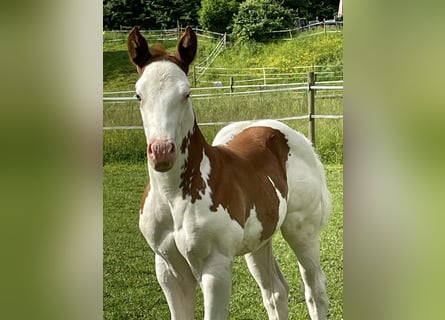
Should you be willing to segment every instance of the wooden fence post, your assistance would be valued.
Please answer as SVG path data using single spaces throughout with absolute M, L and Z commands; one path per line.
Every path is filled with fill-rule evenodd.
M 230 93 L 234 93 L 233 92 L 234 78 L 232 77 L 230 77 Z
M 315 142 L 315 118 L 312 117 L 315 113 L 315 90 L 311 87 L 315 85 L 315 74 L 313 71 L 309 71 L 311 72 L 308 72 L 308 109 L 309 125 L 308 130 L 309 140 L 312 142 L 314 149 L 316 145 Z
M 179 20 L 177 20 L 177 39 L 180 39 L 181 35 L 181 30 L 179 22 Z

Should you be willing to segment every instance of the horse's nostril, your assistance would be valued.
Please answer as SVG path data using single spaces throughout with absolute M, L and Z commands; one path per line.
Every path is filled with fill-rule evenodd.
M 172 140 L 168 139 L 166 140 L 153 140 L 148 144 L 147 151 L 147 155 L 151 164 L 155 170 L 161 172 L 165 172 L 171 169 L 174 163 L 176 158 L 176 154 L 175 150 L 176 148 L 175 144 Z
M 151 142 L 148 146 L 148 152 L 149 154 L 153 154 L 153 150 Z
M 173 142 L 166 140 L 168 141 L 162 140 L 156 140 L 151 143 L 149 143 L 147 150 L 148 154 L 151 155 L 163 155 L 175 153 L 175 145 Z

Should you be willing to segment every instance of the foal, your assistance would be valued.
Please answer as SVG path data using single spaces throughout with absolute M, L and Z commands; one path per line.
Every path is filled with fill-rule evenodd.
M 155 255 L 156 275 L 168 302 L 172 319 L 194 319 L 196 286 L 200 284 L 204 297 L 205 320 L 227 319 L 231 292 L 232 264 L 236 255 L 245 255 L 248 267 L 260 288 L 269 319 L 287 319 L 289 287 L 272 252 L 272 237 L 279 229 L 296 255 L 305 290 L 305 298 L 311 319 L 326 319 L 328 307 L 325 277 L 320 267 L 319 248 L 319 232 L 329 215 L 330 197 L 326 184 L 324 170 L 308 139 L 282 123 L 270 120 L 236 123 L 223 128 L 216 137 L 212 146 L 207 144 L 197 124 L 190 97 L 191 90 L 187 75 L 189 66 L 196 56 L 198 38 L 189 26 L 178 43 L 175 54 L 168 54 L 160 44 L 150 49 L 146 41 L 137 28 L 132 29 L 128 39 L 128 50 L 131 61 L 135 64 L 140 77 L 136 84 L 136 96 L 139 102 L 147 143 L 148 168 L 150 181 L 142 199 L 139 227 Z

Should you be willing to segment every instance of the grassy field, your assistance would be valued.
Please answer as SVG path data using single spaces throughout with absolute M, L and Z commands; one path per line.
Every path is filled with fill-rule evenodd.
M 170 318 L 167 304 L 156 279 L 154 268 L 154 256 L 138 229 L 138 211 L 140 198 L 147 180 L 146 164 L 109 164 L 104 166 L 104 263 L 103 267 L 104 277 L 104 319 L 151 319 L 162 320 Z M 322 266 L 328 279 L 328 293 L 331 305 L 329 319 L 342 319 L 343 301 L 343 215 L 342 197 L 343 183 L 342 176 L 343 170 L 341 165 L 327 165 L 326 169 L 329 188 L 333 196 L 333 210 L 330 221 L 321 234 L 322 244 L 321 248 Z M 243 258 L 239 257 L 235 263 L 233 278 L 233 290 L 230 308 L 230 319 L 257 320 L 268 319 L 262 304 L 260 292 L 258 287 L 248 271 Z M 300 292 L 301 284 L 295 257 L 280 235 L 274 239 L 274 250 L 278 261 L 290 285 L 290 319 L 309 319 L 302 293 Z M 198 291 L 198 304 L 196 312 L 196 319 L 203 319 L 202 294 Z
M 271 93 L 251 96 L 214 98 L 210 99 L 193 99 L 193 104 L 196 114 L 199 123 L 232 121 L 287 117 L 307 114 L 307 99 L 305 93 L 287 92 Z M 146 144 L 143 130 L 111 130 L 104 132 L 104 163 L 123 162 L 137 163 L 146 159 Z M 324 163 L 339 164 L 343 162 L 343 119 L 316 119 L 316 139 L 317 151 Z M 104 108 L 104 126 L 117 126 L 122 125 L 127 126 L 142 125 L 138 103 L 134 102 L 107 104 Z M 317 114 L 343 114 L 342 98 L 335 99 L 320 99 L 316 101 Z M 306 135 L 308 131 L 308 125 L 307 120 L 294 120 L 285 122 L 290 126 Z M 215 126 L 203 126 L 202 130 L 208 142 L 212 141 L 217 131 L 221 129 L 221 125 Z
M 228 66 L 232 68 L 255 67 L 274 67 L 279 72 L 291 72 L 291 66 L 302 65 L 326 65 L 327 71 L 342 72 L 342 34 L 309 37 L 265 44 L 253 44 L 249 47 L 228 46 L 211 65 L 215 67 Z M 192 102 L 199 122 L 217 122 L 298 116 L 307 115 L 307 97 L 304 91 L 296 92 L 280 92 L 264 93 L 246 96 L 227 96 L 216 98 L 193 98 Z M 104 91 L 132 91 L 138 77 L 134 67 L 129 61 L 125 42 L 105 42 L 103 55 L 104 61 Z M 143 130 L 113 130 L 104 132 L 104 163 L 137 163 L 145 160 L 146 145 Z M 317 140 L 316 140 L 317 150 L 323 162 L 339 164 L 343 162 L 343 120 L 319 119 L 316 123 Z M 104 126 L 128 126 L 141 125 L 140 112 L 136 101 L 113 103 L 104 103 Z M 341 97 L 329 99 L 320 99 L 327 93 L 316 92 L 316 114 L 343 114 L 343 101 Z M 205 38 L 198 38 L 198 55 L 194 63 L 197 64 L 205 58 L 213 48 L 216 42 Z M 287 121 L 288 125 L 306 135 L 309 127 L 306 120 Z M 201 80 L 197 86 L 208 86 L 210 82 L 220 79 L 226 85 L 227 77 L 222 79 L 209 72 Z M 222 126 L 203 127 L 203 133 L 210 142 L 216 133 Z M 163 41 L 168 51 L 174 51 L 176 44 L 176 40 Z M 148 38 L 152 45 L 156 40 Z M 122 96 L 132 96 L 128 92 Z M 190 75 L 191 81 L 194 75 Z
M 343 68 L 343 33 L 320 35 L 309 37 L 296 37 L 289 41 L 275 41 L 267 43 L 253 43 L 241 45 L 228 44 L 212 63 L 210 67 L 232 68 L 236 70 L 244 68 L 277 68 L 277 72 L 291 72 L 294 67 L 309 66 L 324 66 L 323 71 L 342 72 Z M 134 67 L 129 61 L 126 40 L 124 37 L 120 42 L 103 42 L 103 60 L 104 82 L 103 87 L 104 91 L 133 90 L 137 75 Z M 198 50 L 196 59 L 194 60 L 193 65 L 198 65 L 208 57 L 219 41 L 198 37 Z M 161 41 L 168 52 L 174 52 L 178 40 L 169 40 L 159 41 L 151 36 L 145 35 L 148 40 L 149 46 Z M 197 86 L 207 86 L 207 81 L 219 80 L 209 71 L 202 78 L 202 82 L 198 82 Z M 190 79 L 193 84 L 193 66 L 190 69 Z M 108 37 L 106 32 L 104 38 Z
M 104 186 L 104 319 L 170 319 L 168 308 L 154 273 L 154 257 L 138 228 L 138 211 L 140 197 L 147 181 L 145 136 L 142 130 L 105 130 L 103 138 Z M 331 220 L 322 234 L 322 266 L 328 278 L 328 292 L 331 304 L 330 319 L 342 319 L 343 273 L 343 208 L 342 204 L 343 120 L 328 120 L 318 119 L 316 127 L 317 135 L 317 151 L 326 167 L 329 187 L 334 199 L 334 206 Z M 319 36 L 240 47 L 228 47 L 214 62 L 212 66 L 237 68 L 252 67 L 269 67 L 280 68 L 281 72 L 291 72 L 294 65 L 329 65 L 327 71 L 342 72 L 342 34 L 337 35 Z M 214 98 L 192 98 L 198 122 L 218 122 L 296 116 L 307 114 L 307 97 L 305 92 L 276 92 L 242 96 L 229 96 Z M 233 291 L 230 309 L 230 319 L 266 319 L 266 314 L 262 305 L 259 289 L 247 270 L 243 258 L 238 258 L 235 264 L 233 279 Z M 125 41 L 104 43 L 104 91 L 132 91 L 138 78 L 134 66 L 129 62 Z M 309 319 L 301 291 L 301 283 L 295 258 L 279 234 L 274 241 L 274 246 L 277 258 L 291 286 L 290 299 L 290 319 Z M 142 125 L 137 101 L 104 103 L 103 110 L 104 126 L 127 126 Z M 316 99 L 316 114 L 343 114 L 343 98 L 321 99 L 317 92 Z M 195 63 L 202 62 L 217 42 L 199 38 L 198 56 Z M 307 120 L 294 120 L 285 122 L 305 135 L 308 130 Z M 202 126 L 202 130 L 209 143 L 222 126 Z M 198 88 L 219 79 L 209 72 L 197 84 Z M 202 298 L 198 291 L 198 305 L 195 319 L 203 318 Z M 163 42 L 169 51 L 175 50 L 176 40 Z M 149 39 L 149 43 L 153 44 L 155 40 Z

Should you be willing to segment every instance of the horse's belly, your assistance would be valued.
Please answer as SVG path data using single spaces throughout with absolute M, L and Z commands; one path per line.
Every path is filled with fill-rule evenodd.
M 263 226 L 261 222 L 257 217 L 256 212 L 252 210 L 244 225 L 243 240 L 243 245 L 237 253 L 237 255 L 243 255 L 249 252 L 251 252 L 256 250 L 266 241 L 261 239 L 261 237 L 263 230 Z
M 255 210 L 251 210 L 248 218 L 245 223 L 243 233 L 243 245 L 236 254 L 239 255 L 243 255 L 250 252 L 253 252 L 259 249 L 273 237 L 278 229 L 280 228 L 285 217 L 287 212 L 286 201 L 283 199 L 281 199 L 278 213 L 279 219 L 277 224 L 275 230 L 269 238 L 263 238 L 263 233 L 264 227 L 262 223 L 258 218 Z

